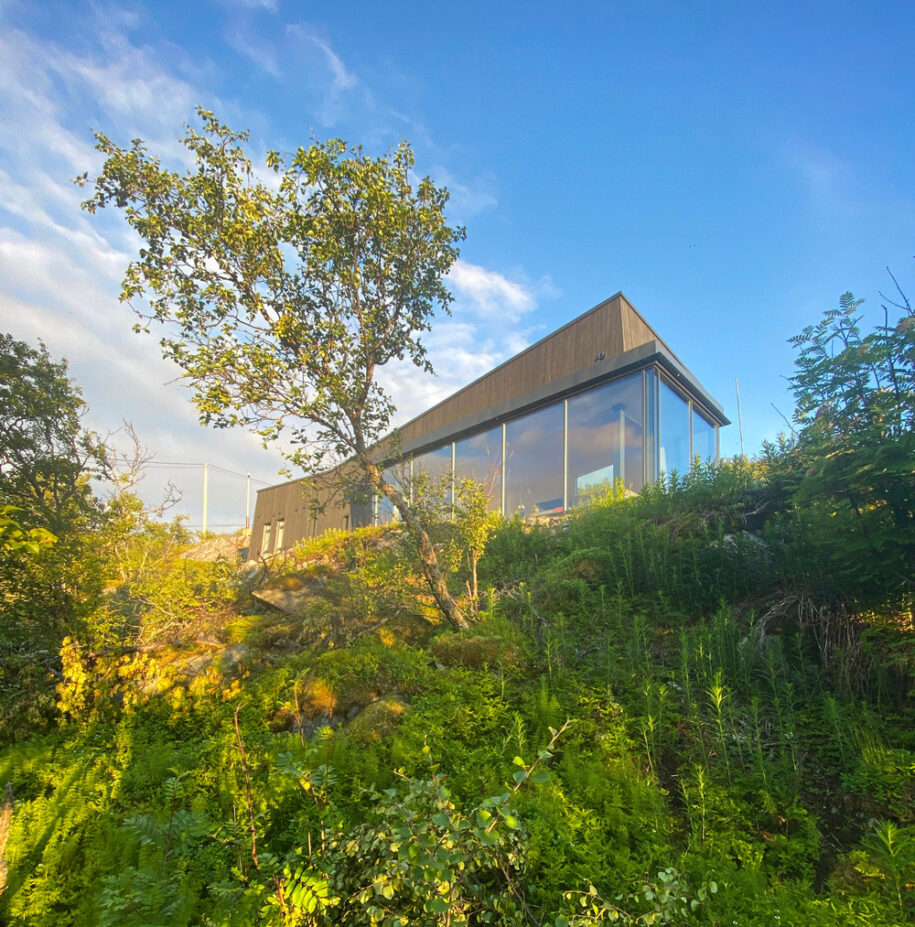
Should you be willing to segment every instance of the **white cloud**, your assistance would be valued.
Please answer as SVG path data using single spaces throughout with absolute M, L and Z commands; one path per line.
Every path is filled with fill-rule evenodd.
M 0 29 L 0 260 L 0 328 L 32 344 L 42 339 L 53 356 L 69 358 L 71 372 L 91 409 L 86 424 L 105 435 L 126 419 L 133 421 L 142 440 L 163 460 L 203 462 L 277 483 L 280 455 L 261 450 L 258 438 L 240 431 L 217 431 L 201 428 L 186 391 L 174 382 L 180 371 L 162 359 L 154 339 L 133 335 L 134 316 L 118 300 L 119 282 L 130 255 L 136 252 L 136 238 L 119 216 L 89 217 L 78 209 L 84 194 L 69 179 L 98 162 L 87 125 L 103 116 L 120 138 L 136 135 L 151 139 L 150 147 L 181 157 L 185 150 L 173 139 L 203 93 L 165 67 L 151 49 L 133 44 L 125 34 L 131 23 L 123 18 L 107 22 L 94 47 L 77 51 L 38 40 L 9 26 Z M 199 524 L 202 480 L 195 468 L 154 469 L 142 488 L 150 502 L 157 502 L 166 476 L 181 483 L 186 497 L 180 508 Z M 214 475 L 210 487 L 210 522 L 243 524 L 243 481 L 239 490 L 237 477 Z M 92 101 L 93 115 L 80 106 L 82 101 Z
M 507 317 L 514 322 L 535 307 L 534 291 L 524 283 L 511 280 L 502 274 L 462 260 L 458 260 L 448 275 L 448 281 L 473 311 L 482 316 L 494 316 Z
M 327 39 L 320 35 L 312 26 L 302 23 L 286 25 L 286 33 L 300 53 L 292 59 L 305 71 L 306 82 L 322 96 L 316 103 L 321 122 L 327 126 L 333 126 L 347 113 L 358 107 L 367 112 L 374 109 L 374 101 L 371 93 L 355 73 L 348 68 Z M 317 54 L 307 54 L 308 48 Z M 306 54 L 302 57 L 301 50 L 306 50 Z
M 488 209 L 494 208 L 498 202 L 496 195 L 489 189 L 491 183 L 478 180 L 471 185 L 459 181 L 448 169 L 441 165 L 437 165 L 429 172 L 438 185 L 447 187 L 450 195 L 449 204 L 449 213 L 456 215 L 459 222 L 464 222 L 469 218 Z
M 351 89 L 357 85 L 358 81 L 355 75 L 347 69 L 341 58 L 337 54 L 326 40 L 322 38 L 307 26 L 299 24 L 287 26 L 287 31 L 298 38 L 301 42 L 312 45 L 320 51 L 332 76 L 334 88 L 339 91 Z
M 0 327 L 31 343 L 41 337 L 54 357 L 69 357 L 71 374 L 81 386 L 91 410 L 89 424 L 104 434 L 128 418 L 161 462 L 203 463 L 278 483 L 279 452 L 264 452 L 257 437 L 242 431 L 202 429 L 186 392 L 176 381 L 181 371 L 161 358 L 155 338 L 133 335 L 134 316 L 118 299 L 120 277 L 139 241 L 119 215 L 87 215 L 78 208 L 86 193 L 71 185 L 70 178 L 101 163 L 89 133 L 94 124 L 117 140 L 139 136 L 167 160 L 186 163 L 189 155 L 175 138 L 197 101 L 213 101 L 187 64 L 168 66 L 161 48 L 139 44 L 130 37 L 137 24 L 136 16 L 105 17 L 96 10 L 101 23 L 85 42 L 54 44 L 10 27 L 0 29 L 0 279 Z M 460 260 L 448 279 L 455 293 L 453 317 L 440 319 L 427 337 L 429 356 L 439 376 L 427 376 L 406 363 L 390 367 L 381 378 L 398 406 L 398 423 L 416 416 L 527 345 L 535 329 L 519 327 L 543 299 L 556 295 L 547 277 L 532 284 L 520 271 L 508 274 Z M 375 106 L 371 91 L 326 38 L 307 25 L 290 26 L 274 44 L 254 32 L 249 57 L 258 58 L 262 48 L 275 55 L 259 63 L 306 87 L 325 126 L 347 115 L 358 118 L 381 139 L 391 139 L 391 112 Z M 180 481 L 186 497 L 181 509 L 199 524 L 202 476 L 200 469 L 155 467 L 144 487 L 146 498 L 155 502 L 166 474 Z M 244 486 L 237 477 L 219 477 L 211 475 L 210 524 L 240 523 Z M 454 192 L 453 208 L 467 216 L 496 205 L 486 181 L 460 182 L 442 165 L 432 172 Z M 276 11 L 276 4 L 251 1 L 239 5 Z M 213 107 L 237 117 L 232 103 L 214 102 Z M 275 187 L 276 175 L 258 169 L 257 177 Z M 209 65 L 203 60 L 194 64 L 202 75 Z
M 253 33 L 245 24 L 239 22 L 231 25 L 226 32 L 226 40 L 231 47 L 246 57 L 257 67 L 264 70 L 277 80 L 281 79 L 282 71 L 279 62 L 279 52 L 273 44 Z
M 395 364 L 381 372 L 379 380 L 391 396 L 397 409 L 395 423 L 400 426 L 480 377 L 529 345 L 539 333 L 536 327 L 518 328 L 519 320 L 536 309 L 540 300 L 559 295 L 547 277 L 533 285 L 514 280 L 498 272 L 464 261 L 457 261 L 448 278 L 456 294 L 451 317 L 438 319 L 424 339 L 435 375 L 426 374 L 406 362 Z
M 234 7 L 249 10 L 263 10 L 272 13 L 278 13 L 278 5 L 277 0 L 221 0 L 222 4 L 230 8 Z
M 812 206 L 825 212 L 851 217 L 858 211 L 853 192 L 854 186 L 851 167 L 834 153 L 803 140 L 795 139 L 782 147 L 782 158 L 787 167 L 800 181 L 808 196 Z

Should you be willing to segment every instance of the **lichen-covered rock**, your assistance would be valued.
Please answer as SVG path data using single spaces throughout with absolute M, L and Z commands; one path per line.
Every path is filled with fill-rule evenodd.
M 442 636 L 433 641 L 429 648 L 438 662 L 446 667 L 457 666 L 479 669 L 488 666 L 507 666 L 522 667 L 526 665 L 526 658 L 520 646 L 513 641 L 497 636 L 489 636 L 477 634 L 458 633 Z
M 291 576 L 284 576 L 263 585 L 251 593 L 254 598 L 288 615 L 295 616 L 301 615 L 306 605 L 324 586 L 324 578 L 320 576 L 313 577 Z
M 363 708 L 346 726 L 347 735 L 354 741 L 364 743 L 377 742 L 390 736 L 401 722 L 408 709 L 407 705 L 394 695 L 376 700 Z

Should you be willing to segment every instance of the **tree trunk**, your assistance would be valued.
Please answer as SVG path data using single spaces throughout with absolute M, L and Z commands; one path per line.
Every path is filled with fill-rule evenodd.
M 457 630 L 469 627 L 469 623 L 460 607 L 449 591 L 430 537 L 402 493 L 393 486 L 385 482 L 379 469 L 372 461 L 363 458 L 362 463 L 372 488 L 390 500 L 398 511 L 405 526 L 417 541 L 421 567 L 437 605 L 448 622 Z

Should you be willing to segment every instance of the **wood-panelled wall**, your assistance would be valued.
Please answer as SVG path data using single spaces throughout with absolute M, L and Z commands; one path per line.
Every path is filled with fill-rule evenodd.
M 623 295 L 617 294 L 520 353 L 401 428 L 404 441 L 409 441 L 460 421 L 484 409 L 490 408 L 590 366 L 601 353 L 610 358 L 653 340 L 662 341 Z

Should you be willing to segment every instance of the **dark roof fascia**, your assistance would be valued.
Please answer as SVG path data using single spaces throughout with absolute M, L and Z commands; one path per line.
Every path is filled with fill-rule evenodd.
M 661 341 L 657 340 L 636 347 L 619 355 L 597 362 L 585 369 L 538 387 L 525 394 L 486 409 L 457 422 L 403 443 L 401 450 L 403 455 L 420 453 L 433 449 L 447 442 L 461 439 L 577 393 L 657 363 L 667 372 L 671 379 L 696 400 L 706 414 L 720 425 L 730 424 L 721 406 L 712 398 L 693 375 Z
M 688 393 L 693 400 L 697 400 L 700 407 L 718 426 L 725 426 L 731 424 L 731 420 L 727 418 L 722 407 L 707 391 L 692 373 L 679 360 L 672 352 L 662 351 L 658 353 L 657 362 L 668 374 L 672 380 Z

